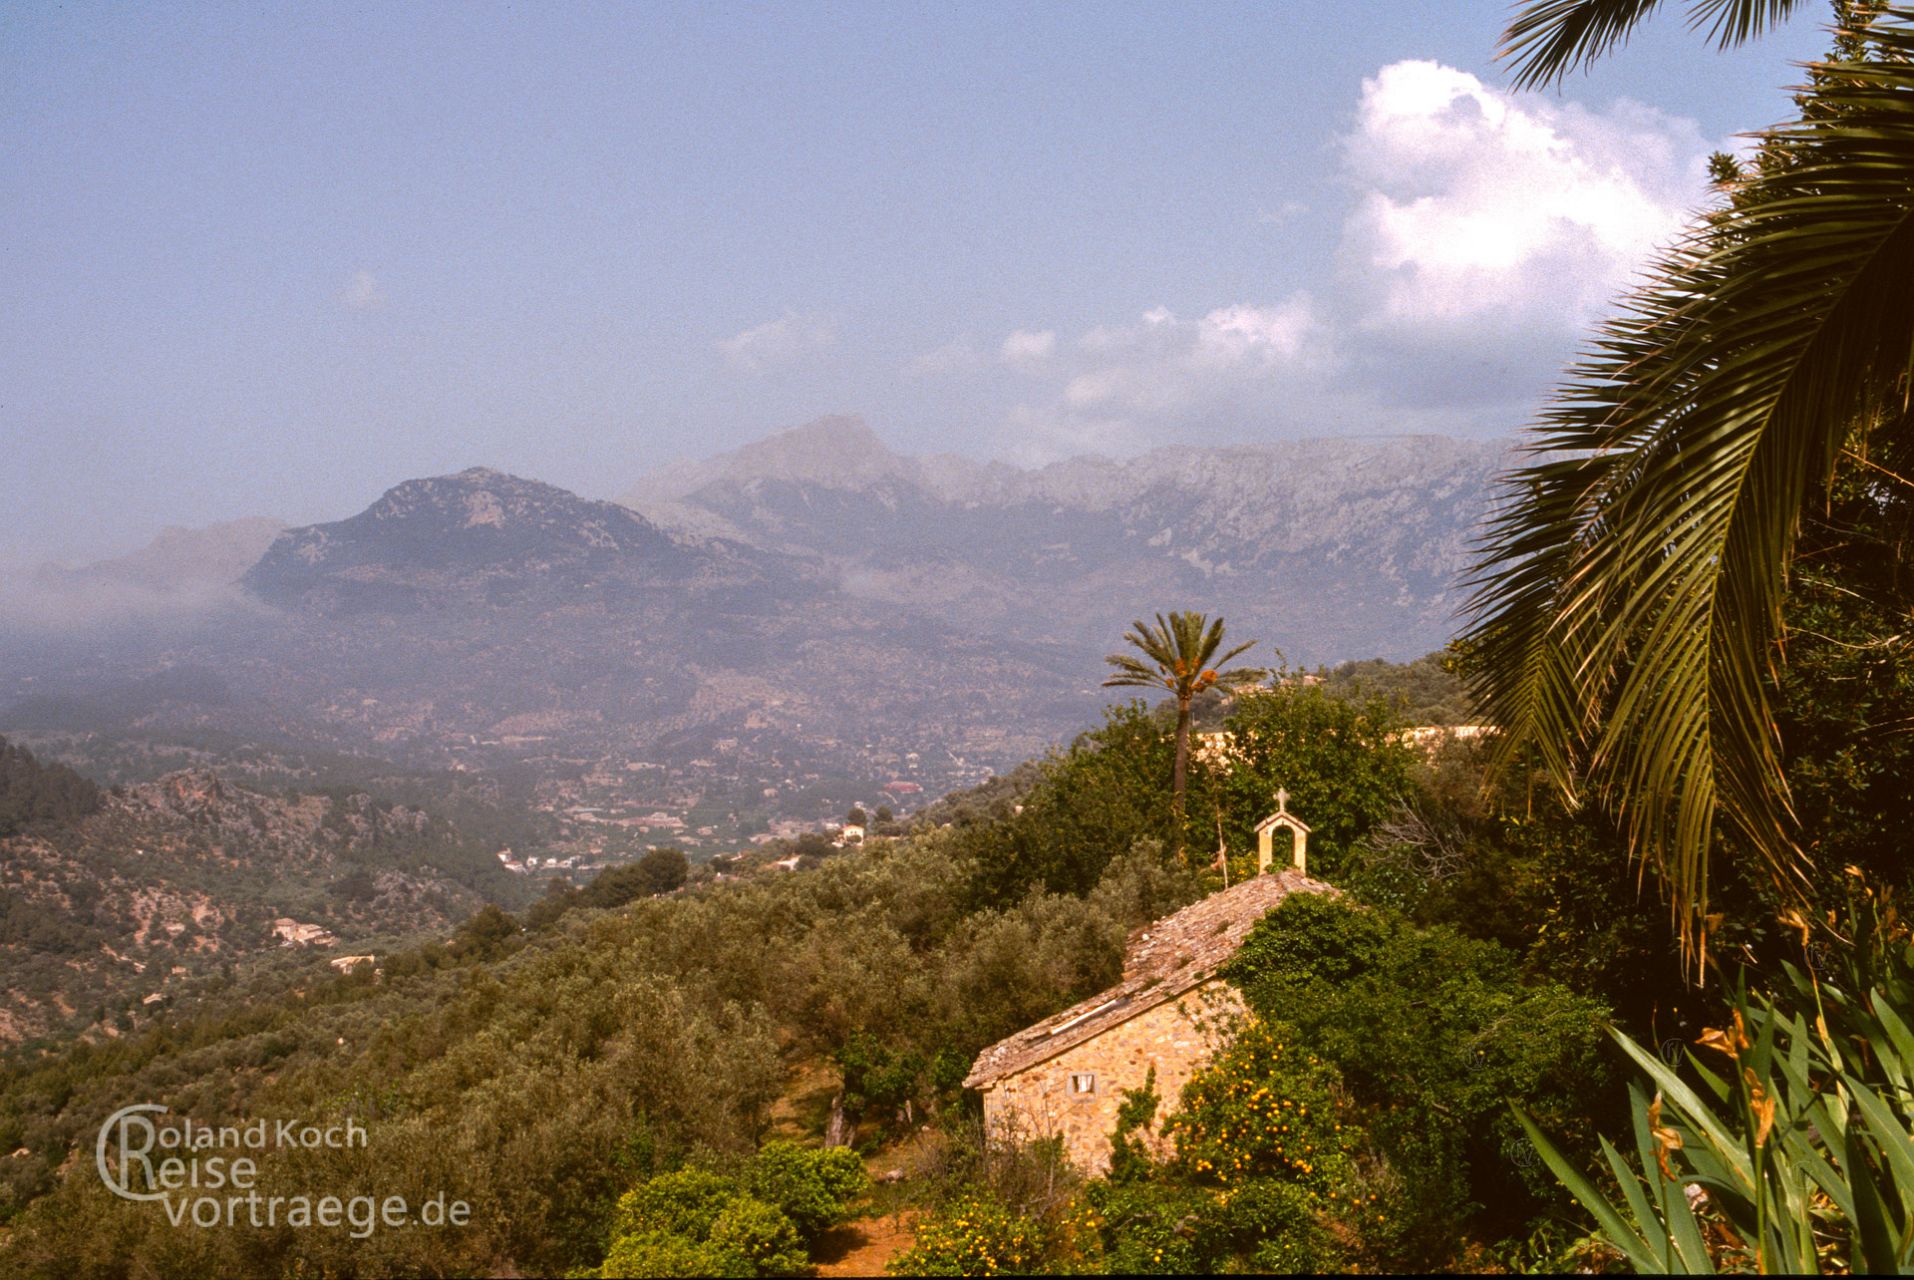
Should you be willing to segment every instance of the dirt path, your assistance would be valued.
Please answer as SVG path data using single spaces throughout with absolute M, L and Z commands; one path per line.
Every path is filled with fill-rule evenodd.
M 907 1208 L 901 1214 L 859 1219 L 833 1229 L 818 1242 L 813 1254 L 818 1260 L 816 1275 L 823 1277 L 882 1276 L 887 1262 L 912 1244 L 912 1230 L 921 1211 Z
M 770 1110 L 771 1136 L 804 1142 L 813 1141 L 823 1132 L 825 1118 L 839 1086 L 839 1078 L 835 1065 L 808 1059 L 788 1066 L 785 1085 Z

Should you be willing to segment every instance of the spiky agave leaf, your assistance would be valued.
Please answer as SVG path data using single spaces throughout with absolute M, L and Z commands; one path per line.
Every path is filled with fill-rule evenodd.
M 1577 368 L 1533 438 L 1534 461 L 1513 475 L 1514 498 L 1491 525 L 1466 642 L 1478 651 L 1477 689 L 1505 732 L 1499 747 L 1505 761 L 1532 746 L 1564 786 L 1581 773 L 1616 804 L 1635 849 L 1665 870 L 1686 939 L 1707 916 L 1708 856 L 1719 812 L 1789 889 L 1804 884 L 1768 692 L 1775 674 L 1787 572 L 1804 500 L 1828 480 L 1843 445 L 1863 434 L 1904 443 L 1914 330 L 1914 7 L 1890 5 L 1865 30 L 1866 58 L 1818 65 L 1807 119 L 1768 134 L 1766 162 L 1731 209 L 1714 216 L 1668 253 Z

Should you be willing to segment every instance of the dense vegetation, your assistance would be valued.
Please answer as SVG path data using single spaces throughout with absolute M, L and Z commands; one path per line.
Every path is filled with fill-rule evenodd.
M 1342 663 L 1321 673 L 1321 678 L 1329 693 L 1357 698 L 1376 695 L 1393 705 L 1408 724 L 1417 726 L 1469 724 L 1481 718 L 1451 654 L 1433 653 L 1406 663 L 1390 663 L 1380 658 Z
M 1842 316 L 1827 313 L 1830 275 L 1855 264 L 1808 225 L 1807 297 L 1751 309 L 1786 330 L 1775 344 L 1750 342 L 1735 304 L 1770 289 L 1817 199 L 1867 205 L 1825 235 L 1892 240 L 1855 275 L 1908 261 L 1906 171 L 1874 153 L 1913 135 L 1905 117 L 1914 12 L 1848 3 L 1845 62 L 1818 71 L 1800 130 L 1770 144 L 1713 229 L 1710 257 L 1680 252 L 1576 388 L 1525 499 L 1499 527 L 1502 606 L 1445 664 L 1410 673 L 1361 666 L 1198 704 L 1185 644 L 1164 647 L 1174 707 L 1121 706 L 1070 747 L 848 852 L 807 841 L 794 874 L 696 878 L 666 849 L 579 892 L 560 886 L 521 920 L 490 904 L 449 936 L 344 974 L 289 964 L 200 992 L 141 1033 L 14 1054 L 0 1077 L 0 1262 L 17 1274 L 797 1274 L 860 1205 L 922 1213 L 893 1271 L 933 1273 L 1517 1269 L 1901 1269 L 1914 1254 L 1913 937 L 1898 911 L 1909 877 L 1895 830 L 1911 788 L 1908 531 L 1905 270 Z M 1052 1139 L 984 1142 L 960 1079 L 980 1048 L 1112 983 L 1130 930 L 1249 872 L 1252 828 L 1279 786 L 1314 827 L 1310 864 L 1341 896 L 1293 895 L 1258 924 L 1224 972 L 1245 1003 L 1234 1037 L 1175 1099 L 1146 1078 L 1124 1092 L 1107 1175 L 1086 1179 Z M 370 1231 L 168 1227 L 162 1213 L 113 1198 L 86 1166 L 96 1124 L 117 1106 L 160 1100 L 204 1125 L 263 1117 L 364 1125 L 367 1149 L 268 1150 L 261 1189 L 469 1203 L 471 1222 Z M 1756 531 L 1694 477 L 1700 464 L 1738 484 L 1769 416 L 1743 413 L 1788 353 L 1812 365 L 1820 412 L 1784 417 Z M 1616 41 L 1651 1 L 1538 0 L 1517 23 L 1514 47 L 1559 69 Z M 1407 721 L 1457 719 L 1472 708 L 1434 676 L 1471 672 L 1502 729 L 1492 770 L 1472 742 L 1405 739 Z M 1891 336 L 1896 360 L 1850 359 L 1797 329 L 1818 319 L 1866 354 Z M 1854 181 L 1830 185 L 1829 140 L 1871 157 Z M 858 1155 L 900 1161 L 899 1178 L 872 1189 Z M 1700 5 L 1734 10 L 1744 29 L 1790 5 Z M 1805 465 L 1801 440 L 1827 444 L 1827 469 Z M 1785 662 L 1755 652 L 1786 634 Z M 1808 478 L 1829 490 L 1804 513 Z
M 27 751 L 0 737 L 0 837 L 11 835 L 31 823 L 70 820 L 94 811 L 99 805 L 99 787 L 71 769 L 56 763 L 43 763 Z
M 525 917 L 526 924 L 533 928 L 547 928 L 567 912 L 578 907 L 615 908 L 640 898 L 672 892 L 682 887 L 688 879 L 689 861 L 683 851 L 673 847 L 663 846 L 650 849 L 635 862 L 601 871 L 582 889 L 561 878 L 549 881 L 545 896 L 531 906 Z
M 670 850 L 519 919 L 488 907 L 450 938 L 342 975 L 296 958 L 181 999 L 158 1026 L 120 1039 L 16 1056 L 0 1081 L 0 1145 L 26 1152 L 3 1166 L 8 1266 L 23 1273 L 122 1275 L 135 1258 L 173 1275 L 299 1267 L 353 1273 L 602 1267 L 612 1246 L 697 1269 L 748 1237 L 790 1262 L 780 1220 L 747 1204 L 714 1245 L 715 1224 L 658 1235 L 618 1216 L 621 1196 L 688 1169 L 725 1182 L 739 1206 L 755 1199 L 747 1164 L 768 1137 L 814 1141 L 835 1122 L 866 1148 L 911 1136 L 931 1116 L 941 1156 L 913 1172 L 909 1196 L 946 1209 L 927 1221 L 928 1241 L 972 1207 L 1005 1222 L 1035 1265 L 1132 1265 L 1172 1201 L 1216 1226 L 1202 1245 L 1168 1255 L 1193 1268 L 1302 1258 L 1370 1265 L 1431 1265 L 1527 1238 L 1554 1195 L 1532 1166 L 1512 1165 L 1502 1097 L 1517 1096 L 1568 1136 L 1592 1132 L 1561 1081 L 1608 1070 L 1595 1038 L 1606 1005 L 1639 1028 L 1679 990 L 1673 951 L 1649 943 L 1624 982 L 1604 968 L 1614 918 L 1640 916 L 1625 860 L 1585 820 L 1558 812 L 1482 814 L 1467 746 L 1432 760 L 1396 741 L 1391 707 L 1291 681 L 1239 698 L 1228 716 L 1234 756 L 1191 771 L 1184 861 L 1173 857 L 1172 736 L 1144 706 L 1113 707 L 1105 724 L 1009 783 L 946 802 L 904 834 L 820 859 L 817 869 L 669 890 L 684 870 Z M 1376 905 L 1277 913 L 1244 954 L 1242 981 L 1266 1027 L 1287 1027 L 1275 1058 L 1246 1047 L 1219 1063 L 1182 1124 L 1187 1151 L 1221 1152 L 1237 1072 L 1342 1125 L 1344 1156 L 1236 1186 L 1192 1162 L 1132 1161 L 1123 1177 L 1091 1185 L 979 1147 L 960 1080 L 979 1048 L 1115 981 L 1126 934 L 1222 883 L 1211 855 L 1220 831 L 1232 880 L 1254 868 L 1251 828 L 1280 784 L 1315 825 L 1311 867 Z M 460 1198 L 476 1207 L 468 1227 L 350 1233 L 174 1230 L 148 1208 L 111 1199 L 85 1165 L 60 1173 L 108 1111 L 152 1099 L 208 1125 L 250 1117 L 355 1118 L 368 1127 L 370 1151 L 266 1152 L 261 1184 Z M 1404 831 L 1410 813 L 1444 830 L 1469 829 L 1451 859 L 1429 859 Z M 1290 980 L 1335 955 L 1360 976 L 1319 992 Z M 1482 911 L 1453 888 L 1472 879 L 1526 884 Z M 1447 1127 L 1406 1123 L 1433 1098 L 1456 1114 Z M 1545 872 L 1559 862 L 1578 874 L 1560 886 Z
M 1513 1099 L 1578 1167 L 1595 1160 L 1597 1136 L 1626 1123 L 1625 1058 L 1601 1033 L 1605 1019 L 1648 1043 L 1694 1038 L 1723 1020 L 1717 997 L 1683 985 L 1676 934 L 1601 813 L 1570 810 L 1523 775 L 1485 776 L 1478 743 L 1406 745 L 1399 706 L 1348 686 L 1284 679 L 1237 697 L 1224 714 L 1227 754 L 1194 754 L 1177 859 L 1171 723 L 1141 703 L 1119 706 L 1074 745 L 847 851 L 819 844 L 801 870 L 719 882 L 666 849 L 581 889 L 560 885 L 521 918 L 488 906 L 450 936 L 342 975 L 292 955 L 183 993 L 157 1022 L 115 1039 L 15 1054 L 0 1079 L 1 1178 L 8 1267 L 24 1274 L 126 1275 L 133 1264 L 180 1275 L 300 1268 L 349 1274 L 494 1270 L 772 1274 L 797 1269 L 859 1194 L 930 1210 L 901 1266 L 933 1271 L 1037 1269 L 1177 1270 L 1556 1265 L 1598 1257 L 1577 1242 L 1588 1232 L 1506 1104 Z M 1180 1100 L 1141 1087 L 1127 1108 L 1111 1175 L 1086 1182 L 1043 1143 L 1011 1151 L 983 1146 L 961 1079 L 979 1048 L 1114 982 L 1129 931 L 1253 870 L 1253 826 L 1280 785 L 1312 823 L 1311 870 L 1345 889 L 1345 901 L 1293 900 L 1258 927 L 1230 970 L 1255 1018 Z M 475 1207 L 469 1225 L 374 1232 L 175 1230 L 148 1207 L 113 1199 L 74 1154 L 115 1107 L 157 1099 L 207 1125 L 261 1116 L 363 1122 L 369 1150 L 266 1152 L 261 1186 L 460 1199 Z M 752 1172 L 830 1131 L 909 1166 L 905 1184 L 862 1192 L 842 1165 L 828 1211 L 795 1212 Z M 1804 734 L 1792 767 L 1866 792 L 1884 779 L 1839 768 L 1843 742 Z M 1821 715 L 1846 715 L 1844 669 L 1801 665 L 1795 699 Z M 1782 954 L 1785 933 L 1748 927 L 1750 954 Z M 1762 887 L 1740 890 L 1758 920 Z
M 651 1177 L 620 1198 L 614 1213 L 606 1259 L 594 1273 L 608 1278 L 642 1276 L 783 1276 L 803 1274 L 809 1269 L 809 1252 L 824 1230 L 841 1221 L 868 1181 L 861 1160 L 850 1150 L 807 1148 L 787 1141 L 772 1141 L 728 1173 L 701 1163 Z

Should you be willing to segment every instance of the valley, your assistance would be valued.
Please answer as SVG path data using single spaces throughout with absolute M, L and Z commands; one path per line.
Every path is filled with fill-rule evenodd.
M 0 1044 L 74 1031 L 115 1036 L 144 1025 L 183 993 L 205 994 L 247 966 L 280 952 L 315 950 L 328 956 L 385 951 L 395 944 L 444 933 L 489 901 L 527 901 L 531 891 L 499 867 L 493 851 L 432 814 L 343 788 L 326 792 L 266 791 L 244 788 L 205 768 L 96 793 L 88 803 L 0 834 Z M 8 754 L 8 789 L 36 786 L 49 770 L 14 747 Z
M 735 453 L 659 472 L 612 504 L 485 468 L 398 484 L 368 510 L 341 521 L 278 531 L 257 520 L 64 576 L 65 591 L 109 579 L 140 606 L 60 631 L 0 625 L 0 729 L 93 773 L 149 780 L 167 763 L 263 753 L 378 762 L 383 768 L 515 779 L 576 856 L 608 855 L 667 836 L 697 854 L 737 849 L 814 824 L 858 803 L 908 808 L 1068 742 L 1104 705 L 1099 661 L 1145 600 L 1198 604 L 1224 615 L 1264 662 L 1303 666 L 1360 658 L 1408 659 L 1441 646 L 1462 596 L 1456 580 L 1505 446 L 1421 436 L 1159 452 L 1124 462 L 1083 458 L 1036 470 L 894 453 L 861 421 L 838 418 L 780 433 Z

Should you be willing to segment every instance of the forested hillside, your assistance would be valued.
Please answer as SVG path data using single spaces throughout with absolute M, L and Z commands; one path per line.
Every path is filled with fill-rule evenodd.
M 685 873 L 683 859 L 552 893 L 516 916 L 490 905 L 435 941 L 401 947 L 345 974 L 300 951 L 177 992 L 117 1037 L 14 1051 L 0 1079 L 6 1265 L 21 1274 L 127 1276 L 135 1258 L 169 1276 L 299 1268 L 348 1274 L 553 1271 L 776 1274 L 832 1254 L 836 1220 L 892 1212 L 916 1224 L 893 1264 L 917 1270 L 1568 1267 L 1602 1260 L 1508 1103 L 1582 1164 L 1625 1119 L 1627 1063 L 1602 1032 L 1608 1021 L 1648 1044 L 1686 1044 L 1727 1020 L 1723 989 L 1687 986 L 1672 924 L 1599 811 L 1564 809 L 1535 775 L 1483 773 L 1483 740 L 1415 742 L 1399 732 L 1454 692 L 1433 660 L 1416 668 L 1354 668 L 1310 679 L 1282 676 L 1215 708 L 1230 747 L 1193 763 L 1180 831 L 1169 794 L 1174 717 L 1139 702 L 1120 706 L 1074 744 L 842 850 L 815 838 Z M 1254 869 L 1253 832 L 1279 786 L 1311 824 L 1310 867 L 1346 897 L 1288 903 L 1262 923 L 1228 971 L 1256 1019 L 1179 1100 L 1137 1094 L 1109 1176 L 1086 1180 L 1044 1147 L 986 1148 L 962 1078 L 979 1049 L 1113 984 L 1134 930 Z M 372 1231 L 175 1230 L 154 1207 L 115 1199 L 82 1160 L 103 1117 L 133 1102 L 159 1102 L 208 1126 L 260 1117 L 365 1126 L 366 1149 L 265 1151 L 261 1188 L 465 1201 L 468 1223 Z M 1845 768 L 1846 662 L 1833 645 L 1804 651 L 1791 681 L 1789 734 L 1803 801 L 1847 814 L 1876 794 L 1884 776 Z M 1767 927 L 1769 888 L 1745 874 L 1723 884 L 1724 936 L 1753 964 L 1801 955 L 1799 936 Z M 363 799 L 311 809 L 318 826 L 343 826 L 337 859 L 381 838 Z M 827 1138 L 849 1140 L 879 1181 L 815 1153 Z M 207 838 L 230 832 L 254 799 L 211 806 Z M 1175 1158 L 1154 1159 L 1136 1137 L 1144 1129 L 1176 1138 Z M 1285 1156 L 1291 1132 L 1315 1150 Z M 1834 627 L 1838 604 L 1809 601 Z M 790 850 L 800 871 L 772 868 Z
M 63 765 L 42 763 L 29 752 L 0 737 L 0 837 L 6 837 L 31 824 L 69 821 L 96 810 L 100 801 L 98 788 L 86 778 Z
M 183 771 L 105 793 L 64 766 L 44 765 L 18 747 L 4 748 L 15 811 L 34 815 L 0 840 L 0 950 L 6 977 L 0 995 L 0 1043 L 61 1031 L 117 1035 L 148 1025 L 180 994 L 230 979 L 237 965 L 286 947 L 366 949 L 448 929 L 490 899 L 516 903 L 528 893 L 522 881 L 501 869 L 492 849 L 441 818 L 354 790 L 265 792 L 236 786 L 210 771 Z
M 814 870 L 715 881 L 606 912 L 583 902 L 516 920 L 488 908 L 447 939 L 342 977 L 315 962 L 182 997 L 161 1024 L 115 1041 L 14 1057 L 0 1092 L 5 1141 L 9 1264 L 25 1273 L 123 1275 L 129 1259 L 164 1256 L 173 1275 L 301 1266 L 355 1273 L 596 1267 L 622 1239 L 621 1265 L 712 1246 L 707 1225 L 637 1232 L 618 1197 L 659 1177 L 662 1198 L 695 1168 L 744 1186 L 755 1175 L 737 1163 L 779 1135 L 816 1143 L 837 1116 L 861 1148 L 905 1171 L 882 1195 L 962 1217 L 974 1203 L 1026 1238 L 1028 1265 L 1136 1266 L 1162 1244 L 1150 1223 L 1195 1214 L 1198 1236 L 1168 1242 L 1203 1267 L 1290 1256 L 1321 1265 L 1432 1265 L 1520 1246 L 1556 1199 L 1547 1176 L 1524 1162 L 1501 1099 L 1513 1092 L 1568 1133 L 1589 1133 L 1588 1089 L 1609 1067 L 1598 1029 L 1607 1008 L 1637 1026 L 1669 1026 L 1658 1004 L 1678 983 L 1664 933 L 1637 913 L 1627 865 L 1599 828 L 1551 809 L 1526 817 L 1478 814 L 1466 753 L 1429 761 L 1389 737 L 1401 722 L 1384 700 L 1353 701 L 1298 683 L 1242 697 L 1230 718 L 1242 762 L 1193 779 L 1187 841 L 1213 850 L 1219 821 L 1236 877 L 1252 867 L 1254 824 L 1279 781 L 1316 827 L 1311 866 L 1375 905 L 1277 913 L 1244 958 L 1244 981 L 1270 1026 L 1298 1025 L 1317 1058 L 1300 1078 L 1250 1047 L 1217 1065 L 1218 1098 L 1192 1115 L 1228 1146 L 1230 1078 L 1304 1090 L 1343 1125 L 1337 1156 L 1306 1175 L 1260 1167 L 1240 1190 L 1189 1164 L 1130 1167 L 1125 1179 L 1087 1184 L 1056 1170 L 1039 1197 L 1030 1168 L 984 1156 L 960 1081 L 977 1049 L 1113 982 L 1128 933 L 1216 886 L 1218 874 L 1173 859 L 1164 726 L 1141 706 L 1114 709 L 1105 725 L 1034 767 L 1023 785 L 941 807 L 940 819 L 829 858 Z M 475 1212 L 468 1227 L 374 1233 L 206 1231 L 182 1237 L 147 1207 L 114 1200 L 90 1172 L 60 1173 L 108 1111 L 156 1099 L 209 1125 L 256 1116 L 356 1119 L 370 1131 L 370 1151 L 266 1153 L 263 1185 L 464 1198 Z M 1286 983 L 1280 968 L 1335 953 L 1353 968 L 1333 998 Z M 1450 1011 L 1438 1027 L 1400 1018 L 1432 1002 Z M 927 1225 L 921 1250 L 959 1247 Z M 1417 833 L 1441 828 L 1447 861 Z

